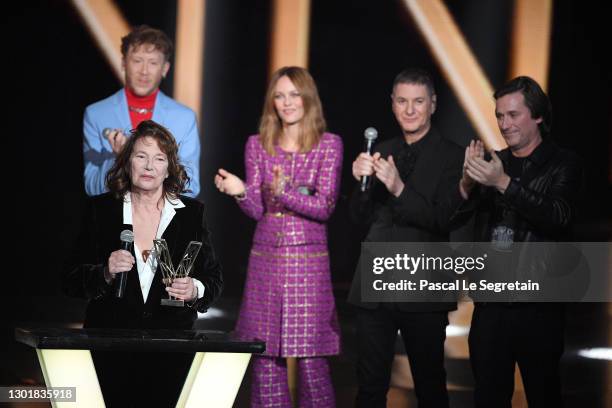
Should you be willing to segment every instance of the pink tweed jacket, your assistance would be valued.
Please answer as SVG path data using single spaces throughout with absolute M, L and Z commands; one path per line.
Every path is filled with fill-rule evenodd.
M 289 153 L 276 146 L 276 155 L 272 156 L 265 151 L 257 135 L 250 136 L 245 149 L 246 185 L 246 198 L 238 203 L 240 208 L 249 216 L 258 221 L 253 241 L 256 244 L 279 246 L 309 244 L 327 244 L 326 222 L 334 210 L 339 192 L 343 150 L 342 142 L 339 136 L 329 133 L 324 133 L 318 145 L 307 153 Z M 284 191 L 276 197 L 271 190 L 275 167 L 280 168 L 285 179 Z

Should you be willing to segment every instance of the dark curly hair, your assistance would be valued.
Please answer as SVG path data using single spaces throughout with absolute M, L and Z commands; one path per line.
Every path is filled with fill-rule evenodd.
M 130 161 L 136 141 L 145 137 L 151 137 L 157 142 L 160 149 L 167 156 L 168 164 L 168 177 L 164 180 L 162 188 L 165 197 L 169 199 L 176 199 L 179 194 L 190 191 L 185 189 L 190 180 L 184 167 L 179 161 L 178 154 L 178 146 L 172 134 L 166 128 L 151 120 L 147 120 L 140 123 L 137 128 L 132 130 L 130 136 L 127 141 L 122 150 L 117 156 L 113 166 L 106 175 L 106 185 L 109 191 L 118 199 L 122 199 L 129 190 L 130 192 L 132 187 L 131 178 L 131 165 Z
M 123 58 L 125 59 L 131 47 L 137 48 L 143 45 L 152 45 L 154 49 L 160 51 L 164 56 L 167 63 L 171 59 L 173 51 L 173 44 L 169 37 L 162 31 L 146 25 L 141 25 L 136 27 L 127 35 L 121 38 L 121 50 Z

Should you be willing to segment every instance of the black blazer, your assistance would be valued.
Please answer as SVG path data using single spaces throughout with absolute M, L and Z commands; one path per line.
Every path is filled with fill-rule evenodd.
M 146 303 L 143 299 L 138 274 L 135 266 L 128 274 L 126 292 L 123 299 L 116 299 L 112 285 L 105 283 L 104 274 L 110 253 L 120 248 L 120 232 L 125 229 L 131 229 L 131 225 L 123 225 L 123 201 L 115 198 L 109 193 L 89 198 L 88 208 L 85 214 L 78 242 L 70 256 L 64 271 L 63 280 L 64 291 L 70 296 L 81 297 L 89 300 L 85 321 L 85 327 L 114 328 L 159 328 L 190 329 L 197 316 L 196 311 L 204 312 L 221 293 L 223 286 L 221 268 L 212 247 L 206 223 L 203 204 L 193 199 L 183 196 L 179 197 L 186 207 L 176 209 L 176 213 L 162 236 L 167 242 L 174 266 L 177 266 L 189 242 L 193 240 L 202 242 L 202 246 L 192 270 L 190 276 L 201 281 L 205 288 L 204 296 L 191 307 L 169 307 L 160 305 L 161 297 L 167 297 L 159 268 L 155 273 Z
M 357 187 L 351 197 L 350 204 L 350 212 L 353 222 L 370 226 L 365 242 L 443 242 L 449 240 L 449 231 L 456 226 L 450 222 L 463 201 L 459 191 L 459 181 L 461 177 L 464 154 L 463 149 L 451 141 L 444 138 L 432 128 L 425 137 L 413 171 L 401 194 L 397 198 L 390 194 L 382 182 L 375 178 L 370 188 L 363 193 Z M 359 262 L 352 283 L 348 299 L 349 303 L 366 308 L 376 308 L 379 303 L 361 302 L 361 275 Z M 406 303 L 397 303 L 400 310 L 413 311 L 426 311 L 449 310 L 456 308 L 454 303 Z M 390 155 L 395 156 L 405 142 L 402 136 L 380 143 L 375 149 L 385 159 Z M 457 225 L 465 220 L 454 218 Z

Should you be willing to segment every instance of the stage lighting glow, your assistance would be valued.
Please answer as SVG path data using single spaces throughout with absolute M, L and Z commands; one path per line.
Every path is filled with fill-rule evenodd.
M 449 324 L 446 328 L 446 336 L 449 337 L 457 337 L 466 336 L 469 334 L 470 328 L 469 326 L 464 326 Z M 400 331 L 398 329 L 398 335 L 402 336 L 401 335 Z
M 210 307 L 206 313 L 202 313 L 198 312 L 198 319 L 206 319 L 217 318 L 221 318 L 226 316 L 226 313 L 222 310 L 221 309 L 212 307 L 211 309 Z
M 591 359 L 605 360 L 612 361 L 612 348 L 607 348 L 601 347 L 603 348 L 592 348 L 579 350 L 578 353 L 579 356 Z
M 470 328 L 469 326 L 462 326 L 450 324 L 446 326 L 446 336 L 449 337 L 457 337 L 466 336 L 469 334 Z

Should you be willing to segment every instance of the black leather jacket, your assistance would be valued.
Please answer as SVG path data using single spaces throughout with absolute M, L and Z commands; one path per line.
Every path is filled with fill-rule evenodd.
M 491 234 L 495 221 L 495 211 L 499 211 L 500 207 L 504 207 L 515 213 L 514 242 L 561 241 L 569 240 L 572 222 L 575 216 L 576 201 L 579 197 L 583 180 L 583 169 L 579 158 L 574 154 L 548 141 L 543 141 L 523 163 L 523 171 L 520 180 L 513 179 L 503 194 L 491 187 L 483 187 L 473 191 L 470 197 L 455 215 L 455 218 L 465 218 L 466 213 L 476 212 L 474 241 L 487 242 L 491 240 Z M 509 149 L 504 149 L 497 154 L 507 170 L 511 153 Z

